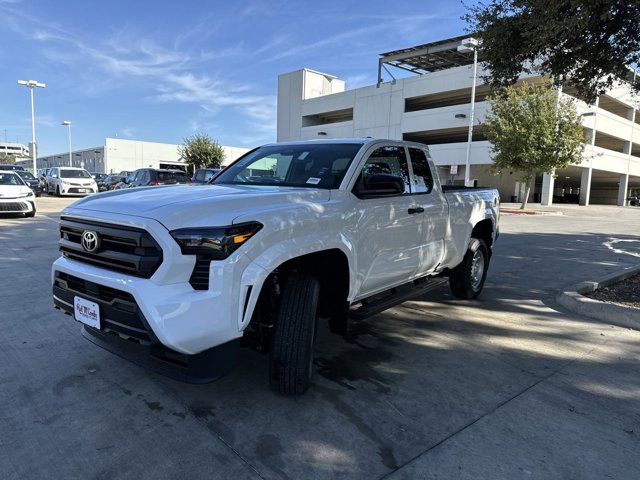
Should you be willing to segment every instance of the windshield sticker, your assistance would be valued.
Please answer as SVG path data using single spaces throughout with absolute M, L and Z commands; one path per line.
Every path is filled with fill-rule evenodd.
M 311 184 L 316 185 L 320 183 L 321 179 L 319 178 L 314 177 L 310 177 L 306 182 L 307 184 Z

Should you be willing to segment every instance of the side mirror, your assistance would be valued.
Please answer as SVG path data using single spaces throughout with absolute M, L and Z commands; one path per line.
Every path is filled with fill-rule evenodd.
M 354 193 L 360 198 L 366 198 L 380 196 L 388 196 L 399 195 L 403 193 L 405 189 L 404 181 L 401 177 L 385 173 L 375 173 L 377 174 L 364 175 L 358 185 Z

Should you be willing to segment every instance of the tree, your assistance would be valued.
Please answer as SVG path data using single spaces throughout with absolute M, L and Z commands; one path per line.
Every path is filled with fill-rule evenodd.
M 195 169 L 197 168 L 208 167 L 219 168 L 225 158 L 225 152 L 222 146 L 216 141 L 211 138 L 206 134 L 202 133 L 197 133 L 183 140 L 183 145 L 179 147 L 180 158 Z
M 11 164 L 15 163 L 15 156 L 13 155 L 9 155 L 5 153 L 0 153 L 0 164 Z
M 490 107 L 483 124 L 485 133 L 492 146 L 494 169 L 497 173 L 516 171 L 527 186 L 521 209 L 525 208 L 536 173 L 551 172 L 557 168 L 563 168 L 572 163 L 581 163 L 585 139 L 584 131 L 572 100 L 558 99 L 555 91 L 545 86 L 536 86 L 526 84 L 511 86 L 496 91 L 488 100 Z
M 482 43 L 482 58 L 490 72 L 486 80 L 495 86 L 503 86 L 514 83 L 523 71 L 550 74 L 556 83 L 568 81 L 578 90 L 578 96 L 590 102 L 613 85 L 616 80 L 630 80 L 632 76 L 628 66 L 640 63 L 640 0 L 491 0 L 469 8 L 465 18 Z M 635 82 L 636 91 L 640 89 L 640 84 Z

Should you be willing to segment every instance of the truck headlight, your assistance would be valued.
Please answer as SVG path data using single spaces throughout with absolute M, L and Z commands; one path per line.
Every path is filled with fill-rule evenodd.
M 264 226 L 257 222 L 249 222 L 241 224 L 224 227 L 210 227 L 177 229 L 170 232 L 180 247 L 183 254 L 188 255 L 201 255 L 213 260 L 220 260 L 228 257 Z
M 16 199 L 17 198 L 23 198 L 33 196 L 33 192 L 31 190 L 30 192 L 17 195 Z

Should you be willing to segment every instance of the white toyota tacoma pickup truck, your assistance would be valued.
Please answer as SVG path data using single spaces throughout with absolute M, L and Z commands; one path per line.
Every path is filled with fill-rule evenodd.
M 53 299 L 56 307 L 83 323 L 83 336 L 115 353 L 171 376 L 193 382 L 211 381 L 230 371 L 238 358 L 240 339 L 269 354 L 270 384 L 280 393 L 301 394 L 308 388 L 313 368 L 313 348 L 318 320 L 328 320 L 331 332 L 345 334 L 349 318 L 367 317 L 447 281 L 455 297 L 474 299 L 483 287 L 494 243 L 498 237 L 499 197 L 495 189 L 442 187 L 425 144 L 364 138 L 271 144 L 254 149 L 221 172 L 210 185 L 139 188 L 108 192 L 81 199 L 62 211 L 59 246 L 61 255 L 52 266 Z

